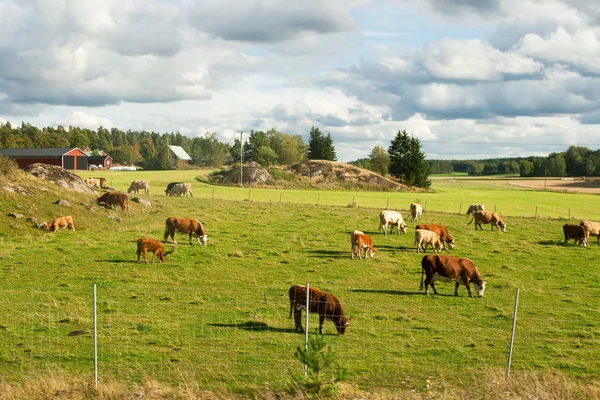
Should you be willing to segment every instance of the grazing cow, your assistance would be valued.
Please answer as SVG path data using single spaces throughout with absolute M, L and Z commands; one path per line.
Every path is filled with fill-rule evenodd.
M 588 241 L 585 237 L 585 232 L 584 227 L 580 225 L 570 224 L 564 224 L 563 227 L 564 238 L 565 238 L 564 244 L 568 244 L 568 239 L 574 239 L 574 244 L 576 245 L 579 243 L 580 246 L 587 246 Z
M 589 236 L 596 236 L 598 239 L 598 245 L 600 245 L 600 223 L 598 222 L 587 221 L 583 221 L 579 223 L 581 224 L 579 225 L 583 227 L 586 241 L 586 243 L 589 243 Z
M 407 226 L 404 222 L 402 215 L 398 211 L 385 210 L 380 213 L 380 223 L 379 230 L 383 229 L 385 237 L 388 233 L 388 226 L 391 227 L 396 226 L 398 235 L 399 235 L 401 230 L 406 235 Z
M 358 230 L 354 230 L 350 235 L 351 239 L 351 258 L 354 259 L 354 256 L 357 255 L 359 259 L 362 259 L 361 255 L 363 248 L 364 250 L 366 259 L 369 255 L 372 259 L 375 253 L 375 249 L 373 245 L 371 237 Z
M 351 319 L 345 316 L 340 301 L 336 296 L 312 287 L 309 288 L 309 312 L 319 314 L 319 334 L 322 334 L 322 325 L 326 319 L 333 322 L 338 333 L 343 335 L 347 328 Z M 294 311 L 295 329 L 301 332 L 304 332 L 301 322 L 302 309 L 306 308 L 307 299 L 305 286 L 293 286 L 289 288 L 290 313 L 289 318 Z
M 96 178 L 89 178 L 84 180 L 85 183 L 91 186 L 100 187 L 100 180 Z
M 470 215 L 477 211 L 485 211 L 484 209 L 484 205 L 482 204 L 471 204 L 468 209 L 466 213 L 466 215 Z
M 130 185 L 128 189 L 128 193 L 136 192 L 134 194 L 138 194 L 139 190 L 144 190 L 144 192 L 147 196 L 149 193 L 149 188 L 150 182 L 146 180 L 136 180 L 138 181 L 133 181 Z
M 458 288 L 460 284 L 464 284 L 468 291 L 469 297 L 472 297 L 470 286 L 471 281 L 474 285 L 478 297 L 483 297 L 485 289 L 486 283 L 482 278 L 472 261 L 466 258 L 438 255 L 427 255 L 422 258 L 422 272 L 420 289 L 423 290 L 423 275 L 425 275 L 425 293 L 429 294 L 428 286 L 431 286 L 435 294 L 438 294 L 433 282 L 437 280 L 449 282 L 455 281 L 455 290 L 454 294 L 458 296 Z
M 138 264 L 140 261 L 140 256 L 143 255 L 145 262 L 149 265 L 146 255 L 148 251 L 153 252 L 152 261 L 152 265 L 156 256 L 162 264 L 164 262 L 166 255 L 163 244 L 159 241 L 154 239 L 146 238 L 141 238 L 137 240 L 137 250 Z
M 186 198 L 189 194 L 191 198 L 193 195 L 191 189 L 191 184 L 189 183 L 179 183 L 174 185 L 173 185 L 169 191 L 168 190 L 167 195 L 172 196 L 178 196 L 184 195 Z
M 75 231 L 73 220 L 72 216 L 68 215 L 70 216 L 59 217 L 55 218 L 51 223 L 47 223 L 45 227 L 45 229 L 49 231 L 56 232 L 61 228 L 66 228 L 67 226 L 70 230 Z
M 431 245 L 435 253 L 441 251 L 443 247 L 443 243 L 437 233 L 428 230 L 422 229 L 415 229 L 415 243 L 417 252 L 425 251 L 428 245 Z
M 422 219 L 421 218 L 422 212 L 423 210 L 421 204 L 417 203 L 411 203 L 410 208 L 411 217 L 411 221 L 418 220 Z
M 172 187 L 178 184 L 185 183 L 183 182 L 172 182 L 168 184 L 166 190 L 165 189 L 165 194 L 167 194 L 171 191 Z
M 196 237 L 198 244 L 202 245 L 206 245 L 208 236 L 205 231 L 201 222 L 196 219 L 188 218 L 169 217 L 166 221 L 166 225 L 164 233 L 164 242 L 166 243 L 169 236 L 170 236 L 174 244 L 177 244 L 174 237 L 176 232 L 189 234 L 189 242 L 191 246 L 193 244 L 192 237 Z
M 436 233 L 440 238 L 445 249 L 447 249 L 446 244 L 450 249 L 454 249 L 455 245 L 455 242 L 453 238 L 449 233 L 446 227 L 442 225 L 434 224 L 418 224 L 414 229 L 423 229 L 431 231 Z
M 120 205 L 123 212 L 128 208 L 128 196 L 124 194 L 115 192 L 107 192 L 101 196 L 97 200 L 97 204 L 101 204 L 104 203 L 107 208 L 112 208 L 116 205 Z
M 467 225 L 471 224 L 474 219 L 475 223 L 475 230 L 478 226 L 482 231 L 483 229 L 482 224 L 491 224 L 491 230 L 493 231 L 494 225 L 499 232 L 501 228 L 503 232 L 506 232 L 506 224 L 503 220 L 500 214 L 493 212 L 475 211 L 471 220 Z

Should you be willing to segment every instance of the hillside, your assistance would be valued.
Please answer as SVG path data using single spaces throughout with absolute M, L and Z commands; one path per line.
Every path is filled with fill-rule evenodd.
M 302 188 L 337 190 L 394 191 L 410 192 L 415 191 L 422 191 L 422 189 L 412 188 L 368 170 L 344 163 L 324 160 L 311 160 L 291 167 L 282 166 L 263 168 L 256 166 L 243 166 L 243 180 L 244 184 L 257 187 Z M 210 176 L 209 180 L 214 183 L 226 185 L 238 185 L 240 180 L 240 172 L 239 167 L 234 167 L 228 170 L 222 170 Z

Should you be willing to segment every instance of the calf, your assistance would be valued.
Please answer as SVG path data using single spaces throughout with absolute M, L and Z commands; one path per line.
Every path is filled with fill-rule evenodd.
M 311 287 L 309 291 L 309 313 L 317 313 L 319 316 L 319 334 L 322 334 L 322 325 L 326 319 L 333 322 L 338 333 L 343 335 L 348 327 L 350 319 L 344 315 L 341 303 L 337 297 L 333 295 L 315 288 Z M 307 298 L 305 286 L 293 286 L 289 289 L 290 313 L 289 317 L 291 318 L 293 310 L 296 331 L 304 332 L 301 322 L 302 310 L 306 308 Z
M 499 232 L 501 228 L 503 232 L 506 232 L 506 225 L 502 218 L 500 214 L 493 212 L 475 211 L 471 220 L 467 225 L 468 225 L 475 221 L 475 230 L 478 226 L 482 231 L 483 229 L 482 224 L 491 224 L 491 229 L 493 232 L 494 226 L 495 226 Z
M 598 245 L 600 245 L 600 222 L 583 221 L 579 223 L 581 224 L 579 225 L 583 227 L 586 241 L 586 243 L 589 243 L 589 236 L 596 236 L 598 239 Z
M 581 246 L 587 246 L 588 241 L 585 237 L 585 232 L 583 226 L 571 224 L 564 224 L 563 227 L 564 238 L 565 238 L 564 244 L 567 244 L 569 239 L 574 239 L 574 243 L 575 245 L 579 244 Z
M 434 232 L 428 230 L 422 229 L 416 229 L 415 234 L 415 244 L 418 252 L 425 251 L 428 245 L 432 246 L 434 252 L 439 252 L 443 248 L 443 244 L 439 236 Z M 423 244 L 425 245 L 423 248 Z
M 97 199 L 97 204 L 104 204 L 108 208 L 113 208 L 113 206 L 119 205 L 124 212 L 128 207 L 128 196 L 124 194 L 115 192 L 108 192 L 105 193 Z
M 447 249 L 446 244 L 450 249 L 454 249 L 455 245 L 455 242 L 453 238 L 449 233 L 446 227 L 442 225 L 434 224 L 418 224 L 414 229 L 423 229 L 431 231 L 436 233 L 440 238 L 442 242 L 444 249 Z
M 398 211 L 385 210 L 380 213 L 380 223 L 379 230 L 383 229 L 385 235 L 387 236 L 388 232 L 387 233 L 388 227 L 396 226 L 398 235 L 402 231 L 405 235 L 407 228 L 402 216 Z
M 353 260 L 355 255 L 362 259 L 361 255 L 363 248 L 364 250 L 366 259 L 369 255 L 372 259 L 375 253 L 375 251 L 371 237 L 358 230 L 354 230 L 350 235 L 351 239 L 351 257 Z
M 483 297 L 486 284 L 471 260 L 463 258 L 439 255 L 427 255 L 422 258 L 422 272 L 420 289 L 423 290 L 423 277 L 425 274 L 425 293 L 429 294 L 428 286 L 431 286 L 435 294 L 438 294 L 433 282 L 437 280 L 444 281 L 455 281 L 455 290 L 454 294 L 458 296 L 458 288 L 461 283 L 466 286 L 469 296 L 472 297 L 470 286 L 471 281 L 474 285 L 478 297 Z
M 411 203 L 410 207 L 411 219 L 412 221 L 421 219 L 422 212 L 422 208 L 421 204 L 417 203 Z
M 159 241 L 154 239 L 146 238 L 141 238 L 137 240 L 137 250 L 138 264 L 140 261 L 140 256 L 143 255 L 145 262 L 149 265 L 146 255 L 149 250 L 153 253 L 152 260 L 152 265 L 156 256 L 162 264 L 164 262 L 166 255 L 163 244 Z
M 47 223 L 45 229 L 49 231 L 56 232 L 61 228 L 66 228 L 67 226 L 70 230 L 75 231 L 73 220 L 72 216 L 68 215 L 70 216 L 59 217 L 55 218 L 51 223 Z

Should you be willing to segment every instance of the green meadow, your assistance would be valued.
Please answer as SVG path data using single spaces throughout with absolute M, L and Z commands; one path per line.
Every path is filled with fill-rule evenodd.
M 479 385 L 490 376 L 503 376 L 507 361 L 516 289 L 520 291 L 511 375 L 516 378 L 529 374 L 559 373 L 567 382 L 598 382 L 600 375 L 600 248 L 593 239 L 587 249 L 563 243 L 562 226 L 570 215 L 574 224 L 583 219 L 600 220 L 598 196 L 526 190 L 510 185 L 510 181 L 435 180 L 431 192 L 390 193 L 385 192 L 313 191 L 220 187 L 199 182 L 200 171 L 168 171 L 160 172 L 105 172 L 82 176 L 106 176 L 108 184 L 125 193 L 132 180 L 147 179 L 151 181 L 148 209 L 132 201 L 127 213 L 94 206 L 96 196 L 73 193 L 22 174 L 14 182 L 35 194 L 27 196 L 0 190 L 0 375 L 3 382 L 20 383 L 56 373 L 93 379 L 92 286 L 97 284 L 98 362 L 99 381 L 140 382 L 151 379 L 168 386 L 192 386 L 216 392 L 249 394 L 267 390 L 286 391 L 293 373 L 301 373 L 302 365 L 292 356 L 305 337 L 294 331 L 286 292 L 291 285 L 308 283 L 338 296 L 352 321 L 345 335 L 337 335 L 333 323 L 325 321 L 323 332 L 336 354 L 336 363 L 348 371 L 347 382 L 364 391 L 422 392 L 436 388 Z M 417 199 L 427 208 L 421 221 L 446 225 L 456 241 L 456 249 L 444 253 L 472 259 L 487 282 L 484 298 L 469 298 L 463 286 L 455 298 L 453 284 L 438 282 L 439 296 L 425 296 L 419 289 L 422 255 L 415 252 L 413 227 L 405 210 Z M 169 252 L 165 264 L 137 263 L 136 240 L 141 237 L 162 239 L 165 219 L 170 216 L 199 218 L 209 235 L 208 246 L 189 245 L 187 236 L 177 234 L 178 245 L 164 245 Z M 470 203 L 482 203 L 504 215 L 508 232 L 477 231 L 464 213 Z M 409 227 L 408 234 L 385 237 L 378 229 L 378 214 L 385 207 L 401 210 Z M 36 229 L 31 222 L 7 216 L 14 212 L 46 221 L 60 215 L 73 215 L 76 231 L 62 230 L 54 234 Z M 350 259 L 349 233 L 357 228 L 372 236 L 377 252 L 372 260 Z M 170 181 L 192 182 L 193 198 L 166 197 L 163 190 Z M 317 334 L 318 317 L 310 316 L 309 334 Z M 61 198 L 73 204 L 67 208 L 52 204 Z

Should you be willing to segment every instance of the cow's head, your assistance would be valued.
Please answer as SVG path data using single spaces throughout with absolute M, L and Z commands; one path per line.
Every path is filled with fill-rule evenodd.
M 400 231 L 401 229 L 402 233 L 406 234 L 407 232 L 407 225 L 403 223 L 400 226 Z
M 454 239 L 448 239 L 447 238 L 446 243 L 449 248 L 450 249 L 454 249 L 455 245 L 455 243 Z
M 506 222 L 505 224 L 502 220 L 501 222 L 500 220 L 499 225 L 504 233 L 505 231 L 506 233 L 506 225 L 507 227 Z
M 475 290 L 478 296 L 479 297 L 483 297 L 485 289 L 486 283 L 486 281 L 484 280 L 479 284 L 473 282 Z
M 198 243 L 201 245 L 206 245 L 207 243 L 208 235 L 204 234 L 206 235 L 196 235 Z
M 371 258 L 373 258 L 376 251 L 374 247 L 372 246 L 371 246 L 368 251 L 369 254 Z
M 345 335 L 345 331 L 349 324 L 350 318 L 343 316 L 340 317 L 339 316 L 335 322 L 334 322 L 338 333 L 343 335 L 344 333 Z
M 157 254 L 158 257 L 160 262 L 163 263 L 166 257 L 166 254 L 164 250 L 160 250 Z
M 584 237 L 585 238 L 580 239 L 580 246 L 585 247 L 588 245 L 588 239 Z

